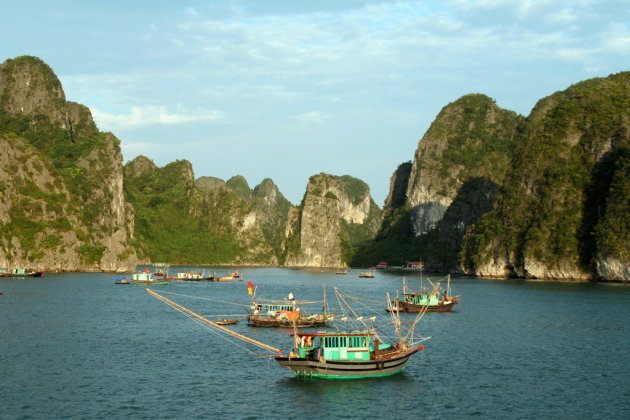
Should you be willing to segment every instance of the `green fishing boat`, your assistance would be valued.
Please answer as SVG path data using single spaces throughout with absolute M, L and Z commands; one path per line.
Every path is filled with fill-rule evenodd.
M 279 365 L 288 369 L 300 376 L 334 379 L 350 379 L 387 376 L 400 373 L 413 355 L 425 347 L 421 345 L 405 344 L 401 342 L 395 345 L 383 344 L 373 330 L 354 332 L 340 332 L 330 333 L 324 332 L 295 334 L 295 342 L 293 350 L 288 356 L 276 356 L 275 360 Z
M 433 288 L 426 290 L 414 290 L 407 288 L 403 278 L 403 287 L 402 298 L 396 298 L 386 310 L 391 311 L 418 312 L 449 312 L 453 310 L 454 305 L 459 304 L 459 296 L 452 296 L 450 285 L 450 275 L 448 275 L 447 289 L 442 289 L 439 281 L 434 283 L 429 280 Z

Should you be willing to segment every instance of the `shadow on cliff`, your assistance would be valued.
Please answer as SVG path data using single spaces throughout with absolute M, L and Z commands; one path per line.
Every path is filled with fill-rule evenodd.
M 424 261 L 427 271 L 448 272 L 454 269 L 458 270 L 460 265 L 460 253 L 466 228 L 476 222 L 482 215 L 491 210 L 499 190 L 499 185 L 483 177 L 476 177 L 468 180 L 462 185 L 452 203 L 446 210 L 434 229 L 420 236 L 415 236 L 411 215 L 415 209 L 407 204 L 399 208 L 387 211 L 381 228 L 374 240 L 359 247 L 351 260 L 351 266 L 372 266 L 381 261 L 386 261 L 391 265 L 399 265 L 407 261 Z
M 579 253 L 579 261 L 582 268 L 590 272 L 596 273 L 595 264 L 598 253 L 598 225 L 605 216 L 607 207 L 609 205 L 610 191 L 616 171 L 620 165 L 620 159 L 627 159 L 630 155 L 630 149 L 621 147 L 607 152 L 602 157 L 595 165 L 591 173 L 591 181 L 585 192 L 585 199 L 583 205 L 583 215 L 578 232 L 580 244 Z M 620 219 L 618 223 L 624 223 Z

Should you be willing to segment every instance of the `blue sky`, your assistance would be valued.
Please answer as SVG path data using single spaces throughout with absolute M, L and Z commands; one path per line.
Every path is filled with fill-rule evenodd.
M 324 0 L 140 1 L 0 0 L 0 61 L 22 55 L 35 55 L 49 64 L 61 80 L 67 99 L 89 106 L 101 131 L 112 131 L 121 141 L 125 161 L 144 154 L 161 166 L 180 158 L 191 161 L 196 176 L 213 176 L 227 180 L 237 174 L 245 176 L 251 187 L 270 177 L 289 200 L 299 205 L 310 176 L 321 172 L 353 176 L 369 183 L 374 200 L 381 206 L 387 194 L 390 176 L 399 164 L 412 159 L 420 139 L 442 107 L 468 93 L 483 93 L 495 99 L 498 105 L 527 116 L 537 100 L 580 81 L 630 69 L 630 6 L 627 1 L 489 0 L 395 1 Z

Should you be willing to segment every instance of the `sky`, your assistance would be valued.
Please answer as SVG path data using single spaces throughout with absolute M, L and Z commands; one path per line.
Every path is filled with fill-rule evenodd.
M 67 99 L 88 106 L 100 130 L 113 132 L 120 140 L 125 163 L 142 154 L 161 166 L 182 158 L 191 162 L 196 177 L 211 176 L 226 180 L 236 175 L 244 176 L 252 188 L 268 177 L 293 204 L 300 204 L 310 176 L 323 172 L 335 175 L 350 175 L 366 182 L 377 205 L 382 206 L 388 192 L 390 176 L 401 163 L 413 160 L 418 143 L 443 106 L 470 92 L 490 95 L 499 106 L 527 116 L 538 100 L 583 80 L 630 70 L 630 5 L 629 1 L 553 0 L 429 0 L 425 1 L 317 0 L 156 0 L 152 1 L 116 0 L 0 0 L 0 62 L 23 55 L 37 56 L 48 64 L 60 79 Z

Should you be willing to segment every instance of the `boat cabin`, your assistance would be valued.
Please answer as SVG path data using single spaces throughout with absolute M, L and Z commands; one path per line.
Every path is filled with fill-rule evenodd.
M 153 281 L 151 272 L 144 271 L 146 272 L 142 272 L 132 273 L 132 281 L 136 281 L 149 282 Z
M 262 315 L 275 316 L 280 313 L 293 312 L 300 310 L 294 304 L 290 303 L 284 304 L 274 304 L 258 303 L 253 306 L 253 311 L 254 315 Z
M 190 271 L 192 272 L 183 272 L 177 273 L 177 278 L 180 279 L 202 279 L 203 277 L 202 273 L 198 272 L 194 272 Z
M 367 332 L 355 332 L 325 333 L 319 332 L 317 333 L 300 333 L 296 334 L 296 348 L 298 356 L 304 358 L 318 359 L 322 357 L 327 360 L 371 360 L 371 354 L 374 350 L 374 340 L 375 334 Z M 384 349 L 391 346 L 380 343 L 378 349 Z
M 418 305 L 425 306 L 438 305 L 441 300 L 441 295 L 437 293 L 423 292 L 415 292 L 411 293 L 404 294 L 404 301 Z

